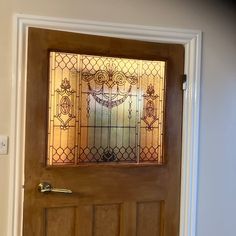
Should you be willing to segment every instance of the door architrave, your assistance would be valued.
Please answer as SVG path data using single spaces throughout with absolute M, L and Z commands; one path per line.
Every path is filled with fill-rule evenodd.
M 8 216 L 8 236 L 22 236 L 23 204 L 24 189 L 23 191 L 24 169 L 25 125 L 26 78 L 27 50 L 27 35 L 28 27 L 34 27 L 89 34 L 106 36 L 162 43 L 177 43 L 185 46 L 185 72 L 188 81 L 183 84 L 184 93 L 183 104 L 183 121 L 182 144 L 182 163 L 181 186 L 180 231 L 180 236 L 196 236 L 196 228 L 198 167 L 199 125 L 200 77 L 202 32 L 197 30 L 191 30 L 156 27 L 133 25 L 110 23 L 60 18 L 16 14 L 14 17 L 12 51 L 12 97 L 11 110 L 12 114 L 11 125 L 11 136 L 10 143 L 11 147 L 10 154 L 10 178 Z

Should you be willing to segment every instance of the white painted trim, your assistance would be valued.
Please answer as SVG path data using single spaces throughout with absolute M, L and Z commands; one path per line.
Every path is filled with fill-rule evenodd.
M 13 49 L 12 100 L 11 141 L 10 160 L 10 190 L 8 228 L 8 232 L 7 236 L 18 236 L 22 235 L 23 206 L 23 196 L 24 164 L 25 111 L 26 83 L 26 69 L 27 31 L 28 27 L 36 27 L 91 34 L 156 42 L 171 43 L 176 43 L 185 45 L 185 72 L 188 78 L 185 93 L 184 91 L 183 125 L 182 162 L 181 196 L 180 229 L 180 236 L 196 236 L 196 230 L 197 194 L 198 152 L 199 112 L 200 90 L 201 48 L 201 32 L 194 30 L 177 29 L 121 24 L 58 18 L 44 17 L 40 16 L 24 15 L 16 14 L 14 18 Z

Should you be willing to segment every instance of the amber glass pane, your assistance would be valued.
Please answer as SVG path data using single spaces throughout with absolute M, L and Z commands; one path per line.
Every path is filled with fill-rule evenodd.
M 80 165 L 88 163 L 117 162 L 139 163 L 146 162 L 161 164 L 163 163 L 163 120 L 165 85 L 165 62 L 106 57 L 55 52 L 50 52 L 50 59 L 49 113 L 48 138 L 48 165 Z

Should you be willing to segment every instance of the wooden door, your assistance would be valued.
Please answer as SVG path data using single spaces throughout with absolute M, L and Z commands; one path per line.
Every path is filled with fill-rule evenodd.
M 162 44 L 79 34 L 41 29 L 30 28 L 28 36 L 27 96 L 25 163 L 24 208 L 23 236 L 147 236 L 179 236 L 180 202 L 181 150 L 182 98 L 181 77 L 183 73 L 184 49 L 182 45 L 168 44 Z M 148 60 L 159 60 L 165 62 L 165 89 L 163 117 L 162 161 L 155 162 L 145 162 L 131 163 L 109 161 L 89 163 L 82 165 L 48 165 L 47 159 L 48 153 L 48 110 L 50 85 L 49 84 L 49 59 L 51 51 L 79 54 Z M 50 182 L 54 187 L 71 189 L 73 194 L 53 193 L 40 193 L 37 188 L 40 182 Z M 149 91 L 149 96 L 156 95 Z

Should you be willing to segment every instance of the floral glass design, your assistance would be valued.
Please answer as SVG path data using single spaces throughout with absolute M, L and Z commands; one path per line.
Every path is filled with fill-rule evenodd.
M 56 52 L 50 52 L 50 68 L 48 134 L 48 154 L 47 165 L 81 165 L 91 163 L 150 163 L 163 164 L 164 160 L 163 155 L 163 133 L 164 111 L 165 85 L 165 62 L 161 61 L 153 61 L 85 55 Z

